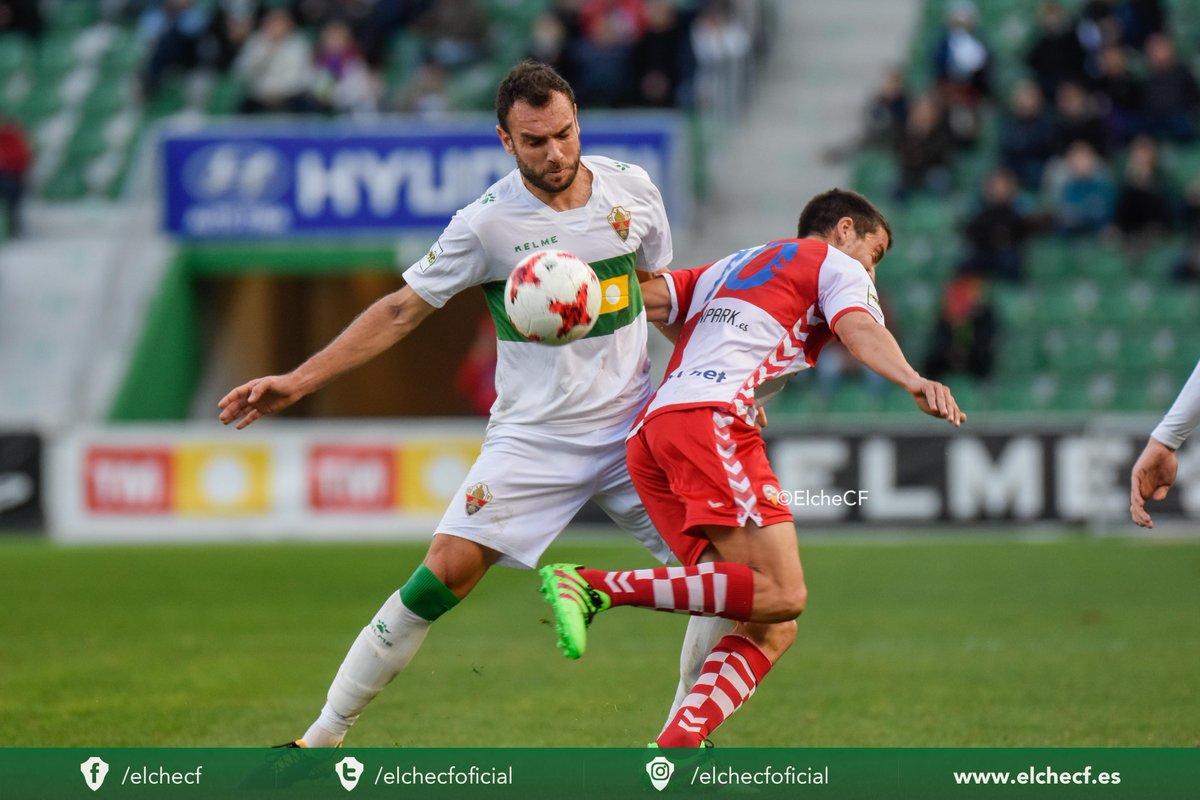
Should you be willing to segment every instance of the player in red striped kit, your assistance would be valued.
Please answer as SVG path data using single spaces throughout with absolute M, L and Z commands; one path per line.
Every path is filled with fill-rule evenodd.
M 554 608 L 560 645 L 568 657 L 579 658 L 586 646 L 586 628 L 595 614 L 613 606 L 628 605 L 736 620 L 734 628 L 711 650 L 698 679 L 656 742 L 663 747 L 694 747 L 750 697 L 767 672 L 795 639 L 796 621 L 806 605 L 806 591 L 791 509 L 779 501 L 780 486 L 767 460 L 756 419 L 761 402 L 791 374 L 814 365 L 822 347 L 836 335 L 858 360 L 908 391 L 921 411 L 959 426 L 966 419 L 947 386 L 921 377 L 909 364 L 885 326 L 874 286 L 874 270 L 892 243 L 890 230 L 882 214 L 860 194 L 835 189 L 813 198 L 801 213 L 797 239 L 780 240 L 736 253 L 705 267 L 668 273 L 644 286 L 649 320 L 683 324 L 665 378 L 631 432 L 627 445 L 628 466 L 640 498 L 683 566 L 608 572 L 564 564 L 542 567 L 542 592 Z

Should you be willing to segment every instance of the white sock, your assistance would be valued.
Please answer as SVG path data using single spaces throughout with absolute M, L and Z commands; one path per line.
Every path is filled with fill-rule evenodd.
M 719 617 L 692 616 L 689 621 L 680 654 L 680 680 L 674 700 L 663 727 L 663 731 L 673 721 L 684 700 L 698 680 L 705 661 L 722 638 L 734 629 L 734 621 Z
M 310 747 L 336 747 L 368 704 L 410 661 L 422 644 L 431 623 L 406 608 L 397 591 L 388 599 L 369 625 L 362 630 L 352 645 L 330 687 L 325 705 L 319 717 L 302 737 L 303 743 Z

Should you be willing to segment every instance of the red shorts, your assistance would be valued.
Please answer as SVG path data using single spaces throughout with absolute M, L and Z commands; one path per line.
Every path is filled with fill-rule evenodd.
M 760 527 L 794 519 L 789 507 L 778 502 L 779 483 L 767 460 L 764 443 L 758 430 L 719 408 L 702 407 L 663 412 L 649 419 L 627 443 L 627 464 L 631 478 L 650 517 L 667 544 L 684 565 L 695 565 L 709 542 L 701 526 L 742 527 L 752 521 Z

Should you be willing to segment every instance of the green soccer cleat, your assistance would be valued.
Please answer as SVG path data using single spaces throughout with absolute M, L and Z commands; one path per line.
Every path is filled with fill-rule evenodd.
M 608 594 L 590 586 L 577 572 L 580 565 L 558 563 L 544 566 L 539 571 L 542 580 L 541 591 L 545 600 L 553 607 L 559 647 L 567 658 L 578 660 L 586 651 L 587 627 L 596 614 L 611 607 L 611 599 Z

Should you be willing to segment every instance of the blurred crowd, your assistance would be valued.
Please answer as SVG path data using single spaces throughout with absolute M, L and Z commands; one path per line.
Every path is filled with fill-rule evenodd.
M 745 60 L 765 38 L 760 0 L 390 0 L 96 0 L 104 18 L 134 27 L 146 55 L 140 78 L 144 98 L 153 99 L 168 75 L 200 69 L 239 76 L 243 89 L 240 113 L 270 112 L 356 114 L 390 111 L 437 113 L 457 108 L 449 85 L 463 70 L 498 59 L 497 70 L 524 56 L 552 64 L 571 81 L 585 107 L 689 107 L 696 102 L 719 102 L 726 87 L 713 86 L 712 68 Z M 18 31 L 34 39 L 42 35 L 46 12 L 37 0 L 0 0 L 0 31 Z M 416 62 L 396 65 L 399 36 L 415 43 L 415 54 L 406 49 L 400 56 Z M 501 24 L 496 15 L 519 20 L 520 30 Z
M 903 204 L 918 196 L 960 200 L 977 195 L 959 222 L 965 250 L 952 279 L 944 286 L 941 309 L 924 370 L 932 377 L 955 371 L 985 378 L 991 374 L 996 342 L 996 316 L 988 301 L 988 286 L 997 281 L 1016 285 L 1026 280 L 1026 248 L 1034 237 L 1058 237 L 1067 242 L 1097 239 L 1122 248 L 1134 265 L 1151 246 L 1180 233 L 1191 241 L 1172 272 L 1179 279 L 1200 278 L 1200 177 L 1182 185 L 1168 163 L 1172 153 L 1197 145 L 1200 86 L 1193 68 L 1179 53 L 1162 0 L 1087 0 L 1072 11 L 1054 0 L 1042 3 L 1021 65 L 1000 65 L 979 20 L 979 8 L 968 0 L 950 2 L 929 68 L 933 77 L 929 90 L 912 92 L 899 68 L 886 76 L 867 109 L 863 145 L 890 150 L 897 170 L 890 200 Z M 972 158 L 990 163 L 977 188 L 961 185 L 960 160 Z M 1021 75 L 1000 92 L 996 74 Z M 989 115 L 995 119 L 994 137 L 983 136 Z

